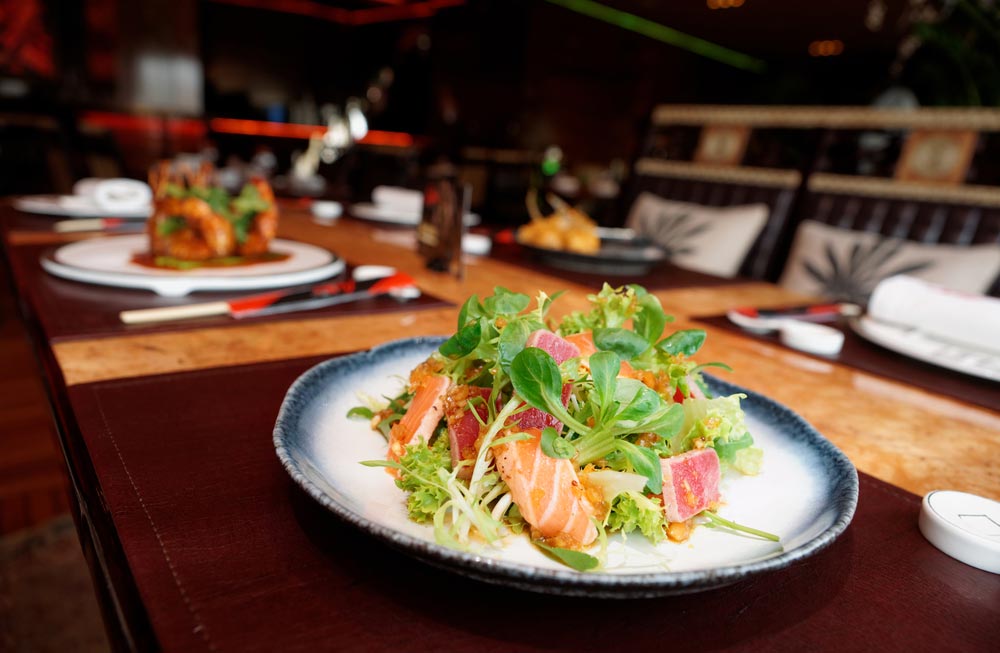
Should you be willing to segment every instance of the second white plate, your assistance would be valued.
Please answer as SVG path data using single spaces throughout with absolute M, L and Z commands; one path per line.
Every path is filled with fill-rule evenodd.
M 101 217 L 135 219 L 146 219 L 152 214 L 152 205 L 148 204 L 135 209 L 106 210 L 101 208 L 90 197 L 70 195 L 37 195 L 19 197 L 13 201 L 14 207 L 24 212 L 45 215 L 75 218 L 86 218 Z
M 967 347 L 934 338 L 915 329 L 901 327 L 876 320 L 868 316 L 862 316 L 850 321 L 851 329 L 864 339 L 903 355 L 928 363 L 969 375 L 994 381 L 1000 381 L 1000 356 L 984 350 Z
M 95 284 L 131 288 L 147 289 L 164 296 L 182 296 L 194 291 L 215 291 L 264 289 L 311 283 L 339 274 L 345 267 L 344 261 L 329 251 L 309 244 L 277 239 L 271 243 L 271 251 L 290 255 L 287 259 L 244 266 L 176 270 L 151 268 L 132 262 L 133 255 L 148 251 L 148 238 L 144 234 L 90 239 L 68 244 L 41 258 L 41 266 L 53 275 L 72 280 Z

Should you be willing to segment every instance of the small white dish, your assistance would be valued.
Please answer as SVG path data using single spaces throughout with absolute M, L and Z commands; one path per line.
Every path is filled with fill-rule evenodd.
M 333 201 L 314 201 L 311 205 L 310 209 L 314 217 L 314 221 L 320 224 L 327 225 L 334 223 L 343 213 L 343 207 L 341 203 Z
M 923 498 L 918 524 L 921 532 L 933 545 L 948 555 L 968 565 L 1000 575 L 1000 503 L 977 495 L 955 491 L 932 491 Z
M 835 356 L 841 351 L 845 338 L 844 333 L 832 327 L 798 320 L 785 319 L 780 321 L 778 326 L 781 342 L 787 346 L 805 352 L 825 356 Z
M 485 256 L 490 253 L 492 245 L 491 239 L 487 236 L 480 234 L 467 233 L 462 236 L 462 249 L 463 253 L 475 256 Z

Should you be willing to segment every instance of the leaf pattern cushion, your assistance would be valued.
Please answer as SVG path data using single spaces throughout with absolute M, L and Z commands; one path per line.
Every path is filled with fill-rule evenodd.
M 907 274 L 950 289 L 972 293 L 986 293 L 1000 272 L 1000 245 L 991 244 L 968 246 L 928 244 L 888 237 L 876 233 L 848 230 L 806 219 L 797 230 L 792 248 L 779 283 L 792 290 L 838 300 L 864 304 L 879 281 L 894 275 Z
M 681 267 L 722 277 L 734 277 L 766 223 L 770 212 L 766 204 L 758 204 L 724 207 L 714 207 L 665 199 L 646 191 L 636 198 L 625 224 L 641 236 L 646 237 L 664 249 L 672 263 Z

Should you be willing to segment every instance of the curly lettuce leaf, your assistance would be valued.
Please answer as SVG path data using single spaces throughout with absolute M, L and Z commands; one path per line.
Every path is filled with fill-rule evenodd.
M 648 539 L 655 544 L 665 539 L 665 520 L 663 508 L 658 498 L 649 498 L 637 491 L 626 491 L 618 495 L 614 500 L 605 521 L 608 531 L 618 531 L 626 535 L 638 529 Z
M 639 286 L 626 286 L 614 288 L 605 282 L 599 294 L 586 296 L 594 308 L 588 314 L 578 311 L 574 312 L 564 318 L 559 327 L 559 334 L 567 335 L 604 328 L 619 329 L 641 309 L 639 297 L 647 293 Z
M 450 442 L 448 437 L 438 437 L 430 447 L 423 441 L 407 446 L 404 454 L 399 461 L 400 476 L 396 481 L 397 486 L 408 493 L 407 506 L 409 517 L 414 521 L 420 523 L 430 523 L 441 506 L 451 498 L 448 488 L 439 481 L 438 469 L 444 469 L 450 473 L 451 469 Z
M 724 444 L 738 439 L 747 433 L 740 401 L 745 395 L 735 394 L 729 396 L 706 399 L 689 398 L 683 402 L 685 421 L 679 433 L 671 439 L 671 449 L 674 454 L 686 452 L 695 446 L 695 441 L 701 439 L 705 445 L 714 445 L 717 441 Z

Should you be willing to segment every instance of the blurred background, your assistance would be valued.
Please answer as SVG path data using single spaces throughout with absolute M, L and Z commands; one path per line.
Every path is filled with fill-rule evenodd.
M 1000 100 L 1000 21 L 994 0 L 843 0 L 833 3 L 802 3 L 791 0 L 534 0 L 144 0 L 0 0 L 0 194 L 70 191 L 73 181 L 86 176 L 144 178 L 152 161 L 193 152 L 236 174 L 248 166 L 268 173 L 280 194 L 364 200 L 377 183 L 419 187 L 422 164 L 441 155 L 456 161 L 474 189 L 473 205 L 492 223 L 523 222 L 523 193 L 534 177 L 568 171 L 577 182 L 603 196 L 613 195 L 644 148 L 652 108 L 662 103 L 794 105 L 995 106 Z M 796 143 L 785 142 L 782 156 L 794 162 Z M 367 129 L 350 121 L 362 114 Z

